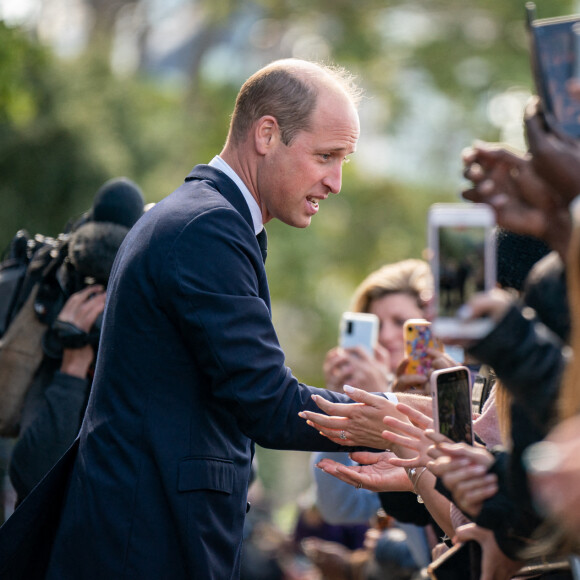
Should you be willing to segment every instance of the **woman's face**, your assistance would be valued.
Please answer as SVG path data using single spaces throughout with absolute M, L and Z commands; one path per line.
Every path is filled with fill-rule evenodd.
M 369 312 L 377 315 L 380 321 L 379 338 L 379 342 L 390 354 L 390 369 L 393 373 L 404 357 L 404 339 L 403 330 L 405 321 L 412 318 L 424 318 L 424 313 L 413 296 L 405 293 L 392 293 L 374 300 L 370 303 Z

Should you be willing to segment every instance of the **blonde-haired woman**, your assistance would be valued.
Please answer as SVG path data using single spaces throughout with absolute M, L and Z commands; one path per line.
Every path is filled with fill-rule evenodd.
M 378 344 L 373 356 L 360 347 L 345 349 L 336 346 L 327 353 L 323 367 L 327 389 L 341 392 L 346 383 L 371 392 L 385 392 L 390 390 L 396 369 L 404 357 L 403 325 L 408 318 L 424 318 L 426 307 L 433 295 L 433 283 L 430 268 L 427 262 L 417 259 L 408 259 L 383 266 L 366 277 L 355 290 L 350 308 L 352 312 L 371 313 L 377 315 L 380 321 Z

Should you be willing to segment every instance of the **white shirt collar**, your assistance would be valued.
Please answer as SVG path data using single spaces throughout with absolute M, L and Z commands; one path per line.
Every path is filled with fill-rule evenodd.
M 258 204 L 245 184 L 229 165 L 217 154 L 210 162 L 209 165 L 218 169 L 224 173 L 233 180 L 240 190 L 245 199 L 251 213 L 254 229 L 256 236 L 263 228 L 262 214 Z

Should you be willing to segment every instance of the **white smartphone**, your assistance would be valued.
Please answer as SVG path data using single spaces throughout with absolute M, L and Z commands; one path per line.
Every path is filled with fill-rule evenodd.
M 471 381 L 469 369 L 463 365 L 435 371 L 431 374 L 430 381 L 433 409 L 434 430 L 441 432 L 454 442 L 466 442 L 473 445 L 472 409 L 471 394 Z
M 495 213 L 487 204 L 466 203 L 455 204 L 436 203 L 429 209 L 428 220 L 428 235 L 429 257 L 434 279 L 434 296 L 432 329 L 435 335 L 443 339 L 472 339 L 481 338 L 493 328 L 491 319 L 483 318 L 466 321 L 457 316 L 457 310 L 477 292 L 491 290 L 496 284 L 496 264 Z
M 378 341 L 379 323 L 379 319 L 376 315 L 368 313 L 344 312 L 341 319 L 339 337 L 339 345 L 344 348 L 362 346 L 368 351 L 370 355 L 374 355 L 374 349 Z

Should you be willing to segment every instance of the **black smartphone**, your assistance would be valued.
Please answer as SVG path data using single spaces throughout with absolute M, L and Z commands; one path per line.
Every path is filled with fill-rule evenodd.
M 465 442 L 472 445 L 473 441 L 471 388 L 471 380 L 469 370 L 466 366 L 457 366 L 432 372 L 430 379 L 431 391 L 433 406 L 433 413 L 434 429 L 440 432 L 455 442 Z

